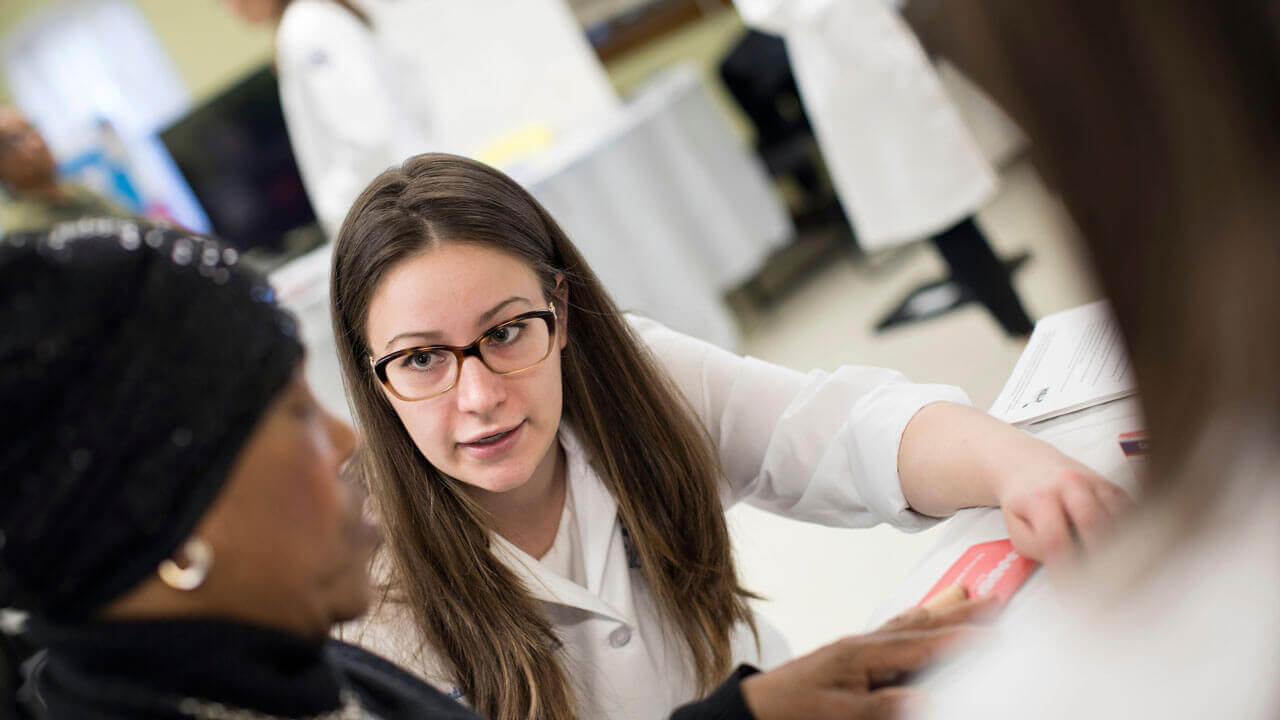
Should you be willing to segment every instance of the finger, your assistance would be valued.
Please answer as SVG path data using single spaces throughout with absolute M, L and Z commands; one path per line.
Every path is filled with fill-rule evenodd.
M 1092 489 L 1094 493 L 1106 509 L 1109 515 L 1114 518 L 1118 518 L 1128 514 L 1133 508 L 1133 499 L 1123 489 L 1109 482 L 1095 484 Z
M 1072 483 L 1062 490 L 1063 505 L 1072 525 L 1086 550 L 1091 553 L 1096 552 L 1102 548 L 1111 534 L 1112 522 L 1104 507 L 1090 487 Z
M 1036 539 L 1036 543 L 1042 552 L 1044 562 L 1049 563 L 1070 558 L 1074 553 L 1074 540 L 1061 501 L 1056 497 L 1048 497 L 1038 501 L 1028 513 L 1028 524 Z
M 929 652 L 931 653 L 921 666 L 913 670 L 889 669 L 870 669 L 863 678 L 857 680 L 859 688 L 865 681 L 865 687 L 872 690 L 887 687 L 909 684 L 919 673 L 936 663 L 940 657 L 950 652 L 953 645 L 963 642 L 972 643 L 992 635 L 992 629 L 973 625 L 959 625 L 945 630 L 941 629 L 932 632 L 946 633 Z
M 909 609 L 893 617 L 877 629 L 878 632 L 885 632 L 909 629 L 923 625 L 930 616 L 930 612 L 925 606 L 917 606 Z
M 931 613 L 939 612 L 964 601 L 967 597 L 967 592 L 962 584 L 956 583 L 944 589 L 922 604 L 921 608 Z
M 1011 511 L 1006 511 L 1004 517 L 1011 541 L 1015 549 L 1024 556 L 1037 561 L 1043 561 L 1045 556 L 1044 550 L 1041 546 L 1033 530 L 1026 520 L 1018 514 Z
M 889 632 L 850 637 L 836 643 L 830 662 L 836 663 L 832 669 L 842 686 L 854 688 L 869 688 L 877 684 L 884 684 L 904 675 L 915 672 L 931 664 L 942 651 L 974 633 L 973 628 L 966 626 L 953 626 L 948 628 Z
M 927 621 L 916 627 L 920 629 L 932 629 L 988 620 L 995 615 L 999 608 L 999 600 L 994 594 L 983 597 L 977 597 L 965 600 L 938 611 L 932 611 Z
M 890 687 L 859 695 L 853 700 L 850 714 L 846 716 L 860 720 L 887 720 L 906 716 L 910 709 L 923 707 L 925 694 L 916 689 L 901 687 Z
M 903 631 L 936 629 L 965 623 L 985 621 L 994 615 L 999 607 L 998 597 L 993 596 L 963 600 L 938 610 L 932 610 L 922 606 L 903 613 L 882 627 L 881 631 Z
M 918 688 L 908 687 L 892 687 L 874 691 L 871 695 L 876 696 L 877 702 L 886 704 L 890 718 L 916 717 L 923 717 L 931 708 L 931 696 L 926 692 Z
M 967 592 L 962 584 L 956 583 L 945 588 L 931 597 L 920 605 L 904 611 L 883 624 L 878 630 L 887 631 L 929 627 L 938 613 L 947 608 L 963 602 L 967 596 Z

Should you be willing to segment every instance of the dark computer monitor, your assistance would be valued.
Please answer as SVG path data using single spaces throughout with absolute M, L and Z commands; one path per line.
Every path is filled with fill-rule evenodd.
M 238 81 L 233 86 L 197 107 L 160 134 L 163 141 L 209 217 L 213 233 L 245 250 L 260 248 L 274 252 L 282 251 L 285 233 L 317 222 L 302 184 L 282 114 L 275 71 L 269 64 Z

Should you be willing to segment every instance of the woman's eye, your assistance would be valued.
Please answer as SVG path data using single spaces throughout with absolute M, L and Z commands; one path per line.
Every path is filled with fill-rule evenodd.
M 522 323 L 505 326 L 494 331 L 490 336 L 495 342 L 502 343 L 509 343 L 514 341 L 520 334 L 524 328 L 524 323 Z
M 414 370 L 426 370 L 431 369 L 440 362 L 440 353 L 436 352 L 420 352 L 407 355 L 402 363 L 404 367 Z

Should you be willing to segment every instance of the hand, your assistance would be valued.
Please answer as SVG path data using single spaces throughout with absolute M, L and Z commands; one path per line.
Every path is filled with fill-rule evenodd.
M 1078 559 L 1079 545 L 1089 552 L 1096 552 L 1112 534 L 1117 519 L 1128 511 L 1133 502 L 1126 492 L 1087 467 L 1046 445 L 1047 452 L 1011 470 L 999 493 L 999 502 L 1014 548 L 1024 556 L 1050 564 Z
M 932 664 L 947 648 L 977 631 L 969 622 L 990 611 L 992 603 L 986 600 L 960 602 L 941 609 L 915 608 L 895 618 L 874 633 L 845 638 L 770 671 L 745 678 L 740 685 L 744 700 L 756 720 L 870 720 L 898 716 L 905 704 L 918 697 L 918 691 L 899 686 L 912 674 Z

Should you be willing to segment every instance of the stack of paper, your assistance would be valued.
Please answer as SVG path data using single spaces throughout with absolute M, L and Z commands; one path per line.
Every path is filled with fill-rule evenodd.
M 1105 300 L 1044 317 L 1038 322 L 1025 350 L 1019 359 L 1010 378 L 991 409 L 991 414 L 1013 424 L 1031 424 L 1133 394 L 1137 390 L 1120 331 Z

